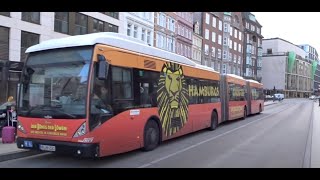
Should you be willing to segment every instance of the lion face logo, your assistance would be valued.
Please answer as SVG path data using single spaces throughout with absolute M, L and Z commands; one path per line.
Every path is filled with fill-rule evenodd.
M 158 84 L 157 99 L 158 107 L 158 111 L 164 132 L 168 136 L 172 135 L 178 131 L 184 126 L 188 119 L 188 91 L 186 82 L 184 78 L 182 67 L 180 65 L 173 63 L 165 63 L 163 66 Z

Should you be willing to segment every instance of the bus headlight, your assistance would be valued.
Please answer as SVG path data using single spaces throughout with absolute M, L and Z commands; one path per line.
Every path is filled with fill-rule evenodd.
M 86 134 L 86 122 L 84 122 L 79 128 L 76 132 L 73 137 L 79 137 L 85 134 Z
M 26 133 L 25 129 L 24 128 L 20 122 L 18 120 L 17 123 L 17 129 L 22 132 L 25 133 Z

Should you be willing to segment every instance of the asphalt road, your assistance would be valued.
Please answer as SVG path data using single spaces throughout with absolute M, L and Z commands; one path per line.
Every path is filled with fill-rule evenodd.
M 238 120 L 222 124 L 214 131 L 203 130 L 177 139 L 165 142 L 155 150 L 148 152 L 144 152 L 138 150 L 118 155 L 103 158 L 99 160 L 79 159 L 74 157 L 64 156 L 47 153 L 34 156 L 2 162 L 0 163 L 0 167 L 17 167 L 32 168 L 36 167 L 49 168 L 66 167 L 119 168 L 123 167 L 140 168 L 210 168 L 214 167 L 245 168 L 294 168 L 309 167 L 310 161 L 310 129 L 312 115 L 313 101 L 306 99 L 289 99 L 272 105 L 266 106 L 263 113 L 249 117 L 244 120 Z

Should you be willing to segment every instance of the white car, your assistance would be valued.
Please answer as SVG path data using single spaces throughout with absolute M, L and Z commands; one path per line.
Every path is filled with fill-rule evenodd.
M 317 97 L 313 95 L 309 97 L 310 100 L 314 100 L 318 98 Z

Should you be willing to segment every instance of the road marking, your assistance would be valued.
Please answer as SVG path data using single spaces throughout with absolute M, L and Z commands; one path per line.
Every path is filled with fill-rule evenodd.
M 247 126 L 256 122 L 260 122 L 262 120 L 279 113 L 292 107 L 297 104 L 295 102 L 294 104 L 288 107 L 283 108 L 279 111 L 277 112 L 264 117 L 253 121 L 249 123 L 242 125 L 236 128 L 223 133 L 208 139 L 200 142 L 178 151 L 174 153 L 172 153 L 168 155 L 150 162 L 151 163 L 147 163 L 140 166 L 137 168 L 144 168 L 152 165 L 156 163 L 169 158 L 176 155 L 181 153 L 198 146 L 207 142 L 211 141 L 227 134 L 229 134 L 237 130 Z

